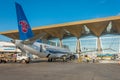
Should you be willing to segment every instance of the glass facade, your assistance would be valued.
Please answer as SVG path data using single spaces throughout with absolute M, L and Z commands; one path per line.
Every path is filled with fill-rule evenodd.
M 119 53 L 120 37 L 118 34 L 108 34 L 100 36 L 99 40 L 100 38 L 101 52 L 102 53 L 115 54 Z M 94 53 L 97 53 L 98 51 L 98 47 L 97 46 L 98 44 L 97 43 L 98 37 L 95 36 L 91 34 L 92 35 L 87 35 L 83 36 L 79 39 L 80 43 L 80 48 L 82 53 L 92 53 L 90 52 Z M 69 47 L 69 48 L 72 52 L 76 52 L 76 48 L 77 38 L 75 37 L 68 37 L 70 38 L 66 38 L 62 40 L 62 43 L 65 45 Z M 54 39 L 55 40 L 59 47 L 59 39 Z
M 101 36 L 100 40 L 101 38 L 101 41 L 102 53 L 106 53 L 115 54 L 119 53 L 120 37 L 119 35 L 114 35 L 116 34 L 112 35 L 114 34 L 110 34 L 108 35 Z
M 62 40 L 63 47 L 67 48 L 73 52 L 77 51 L 76 50 L 76 40 L 78 40 L 74 37 L 68 37 L 70 38 L 66 38 Z M 60 46 L 59 42 L 60 42 L 58 38 L 50 40 L 51 41 L 52 41 L 56 42 L 56 46 Z
M 69 38 L 63 39 L 63 44 L 68 46 L 69 49 L 73 52 L 77 51 L 76 50 L 76 44 L 77 38 L 73 37 L 71 37 Z
M 85 36 L 87 37 L 80 38 L 81 52 L 85 52 L 83 53 L 90 52 L 96 52 L 97 48 L 97 38 L 95 36 L 89 35 L 91 36 Z

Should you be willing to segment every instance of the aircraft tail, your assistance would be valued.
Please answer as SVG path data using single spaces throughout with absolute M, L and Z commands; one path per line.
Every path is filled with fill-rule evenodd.
M 25 40 L 29 39 L 33 37 L 33 33 L 27 19 L 22 8 L 20 4 L 16 3 L 15 2 L 16 9 L 17 19 L 19 32 L 20 40 Z

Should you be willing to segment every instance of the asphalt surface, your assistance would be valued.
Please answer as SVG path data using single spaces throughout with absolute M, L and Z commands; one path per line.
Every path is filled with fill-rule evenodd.
M 49 62 L 51 63 L 45 62 L 40 62 L 36 63 L 24 64 L 14 63 L 0 64 L 0 80 L 120 80 L 120 64 L 102 64 L 94 63 L 96 64 L 90 63 L 83 63 L 67 62 Z

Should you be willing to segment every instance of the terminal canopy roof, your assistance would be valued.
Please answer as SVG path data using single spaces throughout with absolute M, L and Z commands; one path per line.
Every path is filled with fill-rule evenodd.
M 46 39 L 55 38 L 55 37 L 60 39 L 64 39 L 62 38 L 69 36 L 74 36 L 78 38 L 82 37 L 81 36 L 81 35 L 92 34 L 98 37 L 102 35 L 104 33 L 120 33 L 120 16 L 111 16 L 113 17 L 100 18 L 89 20 L 79 21 L 66 23 L 60 24 L 50 25 L 46 26 L 42 26 L 36 27 L 32 29 L 35 35 L 38 35 L 42 33 L 46 33 L 46 35 L 42 38 Z M 11 30 L 13 31 L 0 32 L 0 34 L 6 36 L 10 38 L 17 39 L 19 39 L 19 34 L 18 30 Z

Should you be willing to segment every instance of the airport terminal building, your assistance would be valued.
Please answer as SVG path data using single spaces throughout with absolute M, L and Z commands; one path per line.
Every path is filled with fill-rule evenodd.
M 38 35 L 42 33 L 47 33 L 41 38 L 44 42 L 44 40 L 48 40 L 56 42 L 57 43 L 52 45 L 63 47 L 62 46 L 64 45 L 68 47 L 69 47 L 70 50 L 75 53 L 83 53 L 87 54 L 91 53 L 102 54 L 116 54 L 120 53 L 120 20 L 120 16 L 111 16 L 113 17 L 101 18 L 89 20 L 80 21 L 67 23 L 62 24 L 58 24 L 46 26 L 42 26 L 33 28 L 33 31 L 35 35 Z M 19 32 L 16 30 L 12 30 L 14 31 L 2 32 L 0 34 L 3 35 L 7 36 L 13 39 L 19 39 Z
M 98 37 L 95 36 L 91 34 L 88 35 L 85 35 L 79 39 L 80 43 L 80 49 L 81 53 L 92 53 L 90 52 L 95 53 L 103 53 L 108 54 L 106 53 L 111 54 L 115 54 L 120 53 L 119 49 L 120 41 L 120 36 L 117 34 L 106 34 L 102 35 L 99 37 L 100 41 L 100 47 L 98 51 Z M 68 45 L 71 51 L 76 52 L 76 48 L 77 42 L 76 44 L 77 39 L 74 37 L 73 37 L 63 40 L 63 44 Z

